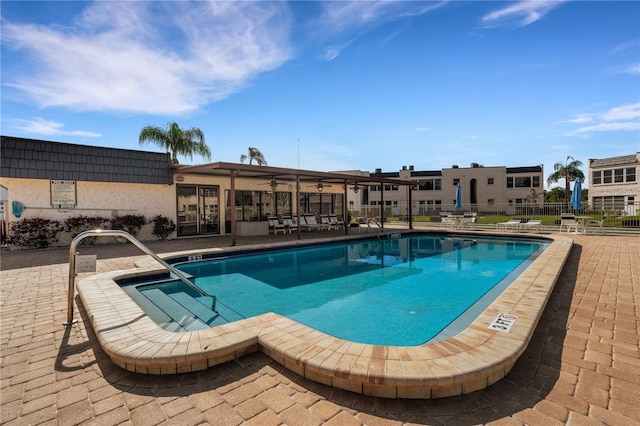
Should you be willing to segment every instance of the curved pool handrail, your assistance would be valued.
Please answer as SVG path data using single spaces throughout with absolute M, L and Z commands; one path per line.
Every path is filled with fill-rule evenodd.
M 125 231 L 119 230 L 90 230 L 79 233 L 71 242 L 69 256 L 69 275 L 68 298 L 68 309 L 67 320 L 64 325 L 72 324 L 77 321 L 73 319 L 73 301 L 75 293 L 76 261 L 77 252 L 76 251 L 77 246 L 81 240 L 87 237 L 98 236 L 107 236 L 122 237 L 126 239 L 169 270 L 171 274 L 182 281 L 202 296 L 213 298 L 213 305 L 212 309 L 215 310 L 216 297 L 210 295 L 189 280 L 185 274 L 166 262 L 150 249 L 132 235 Z
M 372 228 L 371 223 L 373 223 L 378 227 L 380 231 L 380 234 L 378 234 L 377 235 L 378 239 L 380 239 L 380 235 L 381 234 L 386 235 L 388 239 L 389 238 L 390 238 L 389 234 L 386 233 L 384 229 L 380 224 L 378 221 L 373 218 L 371 218 L 367 220 L 368 233 L 369 232 L 375 232 L 374 228 Z

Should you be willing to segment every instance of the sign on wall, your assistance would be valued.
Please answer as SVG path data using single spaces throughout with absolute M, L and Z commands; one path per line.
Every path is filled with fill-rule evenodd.
M 70 180 L 51 180 L 51 204 L 53 208 L 64 209 L 72 209 L 76 207 L 76 181 Z

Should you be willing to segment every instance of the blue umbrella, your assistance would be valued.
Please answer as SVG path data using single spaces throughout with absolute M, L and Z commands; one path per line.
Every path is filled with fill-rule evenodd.
M 459 182 L 458 183 L 456 189 L 455 204 L 454 208 L 457 210 L 461 210 L 462 209 L 462 205 L 461 186 Z
M 575 210 L 579 210 L 582 209 L 581 199 L 582 197 L 581 184 L 581 180 L 577 179 L 575 183 L 572 195 L 570 200 L 572 205 Z

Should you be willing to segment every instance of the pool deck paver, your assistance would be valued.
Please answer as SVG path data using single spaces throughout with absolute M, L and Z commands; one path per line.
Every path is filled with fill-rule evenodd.
M 612 236 L 574 235 L 575 244 L 528 347 L 508 375 L 486 389 L 461 396 L 435 400 L 397 400 L 359 395 L 304 379 L 261 353 L 253 353 L 202 371 L 168 376 L 152 376 L 129 372 L 113 364 L 100 347 L 81 303 L 76 304 L 78 323 L 71 327 L 61 326 L 66 318 L 66 293 L 68 265 L 63 262 L 36 266 L 40 252 L 2 254 L 0 318 L 0 421 L 3 425 L 36 424 L 255 424 L 260 425 L 333 424 L 337 425 L 362 424 L 581 424 L 640 425 L 640 239 L 636 236 Z M 99 271 L 132 268 L 140 256 L 99 258 Z M 401 368 L 403 359 L 413 355 L 410 350 L 390 350 L 387 357 L 399 360 L 390 368 Z M 326 354 L 323 363 L 340 363 Z M 360 357 L 357 347 L 343 349 Z M 59 255 L 53 250 L 43 255 L 51 259 Z M 175 244 L 166 251 L 177 251 Z

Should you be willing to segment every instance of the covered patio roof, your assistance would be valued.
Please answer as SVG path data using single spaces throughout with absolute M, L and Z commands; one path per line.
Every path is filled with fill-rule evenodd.
M 182 165 L 172 166 L 172 173 L 177 174 L 206 175 L 230 178 L 230 198 L 235 200 L 235 179 L 266 179 L 280 181 L 296 182 L 296 199 L 300 199 L 300 183 L 308 183 L 344 185 L 344 192 L 343 215 L 346 219 L 348 215 L 346 202 L 349 185 L 367 185 L 380 184 L 384 193 L 384 185 L 406 186 L 408 190 L 408 195 L 409 206 L 411 202 L 411 187 L 416 185 L 416 181 L 411 181 L 345 173 L 312 171 L 308 170 L 252 165 L 237 163 L 218 162 L 192 166 Z M 231 208 L 231 229 L 232 245 L 236 244 L 236 210 Z M 409 227 L 412 227 L 411 211 L 409 215 Z M 296 208 L 297 217 L 300 221 L 300 209 Z M 383 213 L 381 208 L 381 227 L 384 221 Z M 300 227 L 297 233 L 300 237 Z
M 238 163 L 217 162 L 200 165 L 190 166 L 183 166 L 179 165 L 172 168 L 173 174 L 193 174 L 223 176 L 231 177 L 234 173 L 236 178 L 259 179 L 273 179 L 285 181 L 313 182 L 333 184 L 373 184 L 408 185 L 416 185 L 415 181 L 358 175 L 338 172 L 325 172 L 265 166 L 250 165 Z

